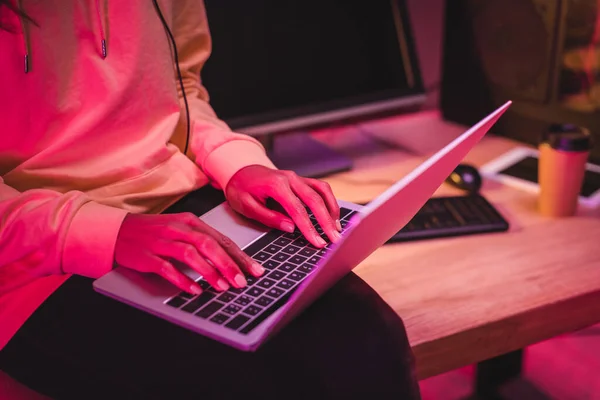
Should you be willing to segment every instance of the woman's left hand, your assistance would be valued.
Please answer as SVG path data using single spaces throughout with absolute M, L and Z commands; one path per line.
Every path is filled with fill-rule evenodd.
M 341 231 L 339 206 L 329 184 L 319 180 L 300 177 L 291 171 L 274 170 L 260 165 L 252 165 L 239 170 L 230 180 L 225 191 L 228 201 L 232 208 L 246 217 L 256 220 L 267 226 L 287 232 L 293 232 L 296 226 L 311 243 L 317 247 L 322 248 L 326 243 L 312 225 L 304 205 L 310 208 L 327 237 L 333 242 L 339 241 Z M 268 208 L 265 203 L 269 197 L 280 204 L 289 216 Z

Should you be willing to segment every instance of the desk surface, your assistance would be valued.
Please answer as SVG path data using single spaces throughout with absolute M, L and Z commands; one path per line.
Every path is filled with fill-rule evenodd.
M 563 219 L 545 218 L 536 213 L 536 195 L 486 179 L 481 192 L 503 215 L 511 224 L 509 232 L 386 245 L 375 252 L 355 269 L 356 273 L 372 286 L 404 320 L 417 362 L 418 375 L 421 379 L 484 360 L 600 321 L 600 210 L 580 210 L 577 216 Z M 315 137 L 351 156 L 356 164 L 352 171 L 327 178 L 337 196 L 342 199 L 357 202 L 368 202 L 438 149 L 464 131 L 463 127 L 441 121 L 434 112 L 381 121 L 369 125 L 342 128 L 315 133 Z M 520 144 L 489 134 L 464 160 L 476 165 L 481 165 Z M 461 193 L 443 184 L 435 195 L 450 195 Z

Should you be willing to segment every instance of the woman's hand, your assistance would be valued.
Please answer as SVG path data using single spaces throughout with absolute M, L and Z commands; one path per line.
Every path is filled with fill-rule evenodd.
M 232 241 L 190 213 L 149 215 L 128 214 L 123 221 L 117 239 L 115 250 L 115 261 L 121 266 L 142 272 L 150 272 L 158 274 L 182 290 L 194 294 L 200 294 L 201 287 L 176 268 L 170 260 L 175 260 L 188 266 L 196 271 L 217 290 L 227 290 L 231 285 L 237 288 L 244 287 L 247 283 L 242 270 L 258 277 L 264 273 L 264 268 L 248 256 Z
M 324 247 L 326 243 L 314 228 L 305 209 L 305 205 L 310 208 L 324 232 L 331 241 L 335 242 L 340 239 L 341 226 L 339 221 L 340 211 L 336 199 L 327 183 L 319 180 L 300 177 L 293 172 L 289 171 L 274 170 L 260 165 L 251 165 L 240 170 L 229 181 L 225 193 L 231 207 L 238 212 L 247 217 L 258 221 L 267 226 L 287 232 L 293 232 L 296 226 L 311 243 L 318 247 Z M 266 205 L 267 198 L 272 198 L 282 206 L 289 217 L 279 212 L 269 209 Z

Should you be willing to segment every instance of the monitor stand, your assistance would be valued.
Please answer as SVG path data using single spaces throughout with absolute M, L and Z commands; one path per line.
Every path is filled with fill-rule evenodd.
M 318 178 L 335 173 L 350 170 L 352 167 L 352 160 L 345 156 L 335 151 L 324 144 L 310 137 L 309 133 L 303 132 L 292 132 L 294 133 L 271 134 L 260 138 L 260 140 L 266 148 L 268 156 L 279 169 L 286 170 L 291 170 L 304 177 Z

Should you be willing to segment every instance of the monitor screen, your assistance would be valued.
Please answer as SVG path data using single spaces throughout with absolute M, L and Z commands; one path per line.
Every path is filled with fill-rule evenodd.
M 406 7 L 401 0 L 205 0 L 206 7 L 213 43 L 212 53 L 202 72 L 202 80 L 210 95 L 211 104 L 219 116 L 234 129 L 253 134 L 270 133 L 399 108 L 424 101 L 423 88 L 414 50 Z

